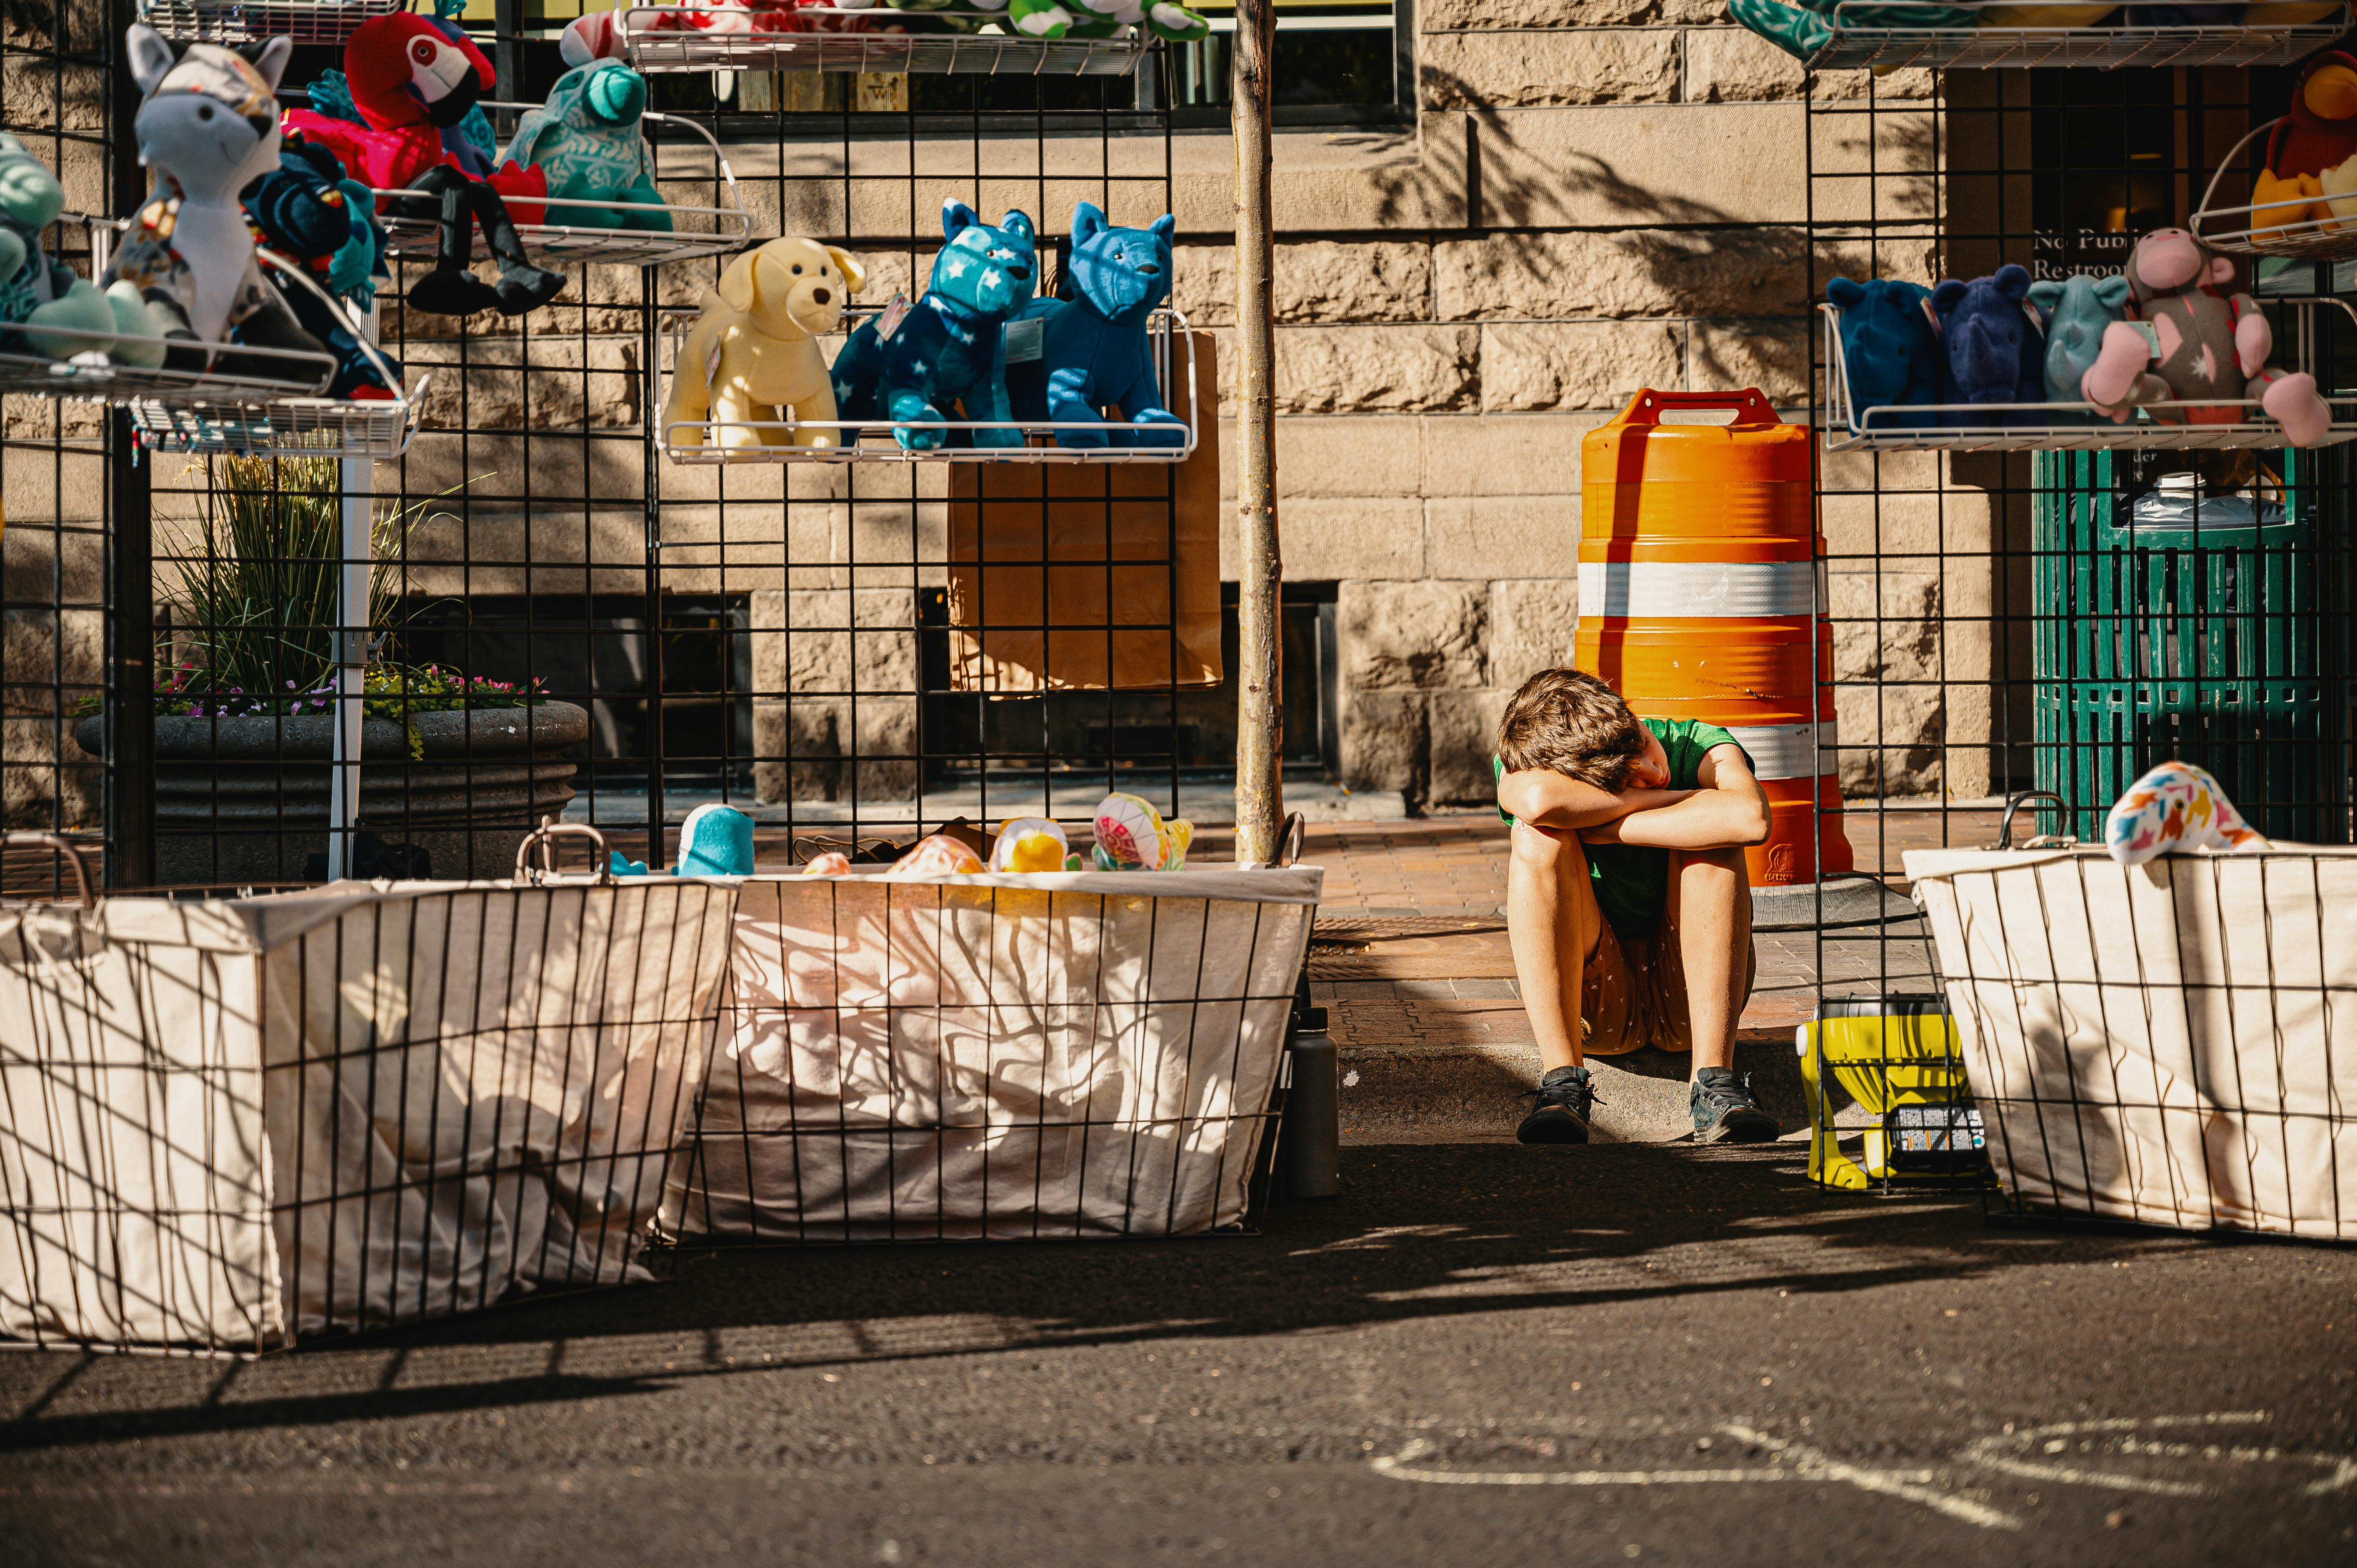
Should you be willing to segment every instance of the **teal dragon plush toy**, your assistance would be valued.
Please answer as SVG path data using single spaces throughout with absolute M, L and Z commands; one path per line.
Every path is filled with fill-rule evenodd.
M 523 114 L 503 156 L 524 169 L 537 164 L 545 171 L 549 196 L 587 202 L 640 204 L 659 208 L 663 199 L 655 187 L 653 159 L 639 126 L 649 96 L 646 79 L 617 59 L 597 58 L 567 71 L 554 85 L 544 106 Z M 544 222 L 561 225 L 670 231 L 673 227 L 670 213 L 661 210 L 616 210 L 610 206 L 552 205 Z M 531 221 L 521 204 L 511 203 L 520 220 Z

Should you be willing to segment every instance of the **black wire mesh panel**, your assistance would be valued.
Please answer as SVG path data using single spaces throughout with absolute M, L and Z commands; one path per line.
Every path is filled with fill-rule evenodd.
M 2187 1228 L 2260 1230 L 2340 1240 L 2357 1240 L 2357 1124 L 2346 1099 L 2357 1064 L 2357 1037 L 2331 1021 L 2357 987 L 2357 850 L 2323 850 L 2166 857 L 2128 868 L 2097 849 L 2023 853 L 1911 851 L 1906 861 L 1929 914 L 1995 1167 L 2018 1210 Z
M 57 905 L 0 907 L 0 1336 L 36 1345 L 211 1353 L 268 1351 L 324 1333 L 365 1330 L 484 1307 L 525 1294 L 644 1279 L 639 1259 L 705 1070 L 726 966 L 733 887 L 660 879 L 561 886 L 317 890 L 246 899 L 112 898 L 95 909 Z
M 0 826 L 62 832 L 95 846 L 102 828 L 105 785 L 98 760 L 77 748 L 70 733 L 82 709 L 95 708 L 105 675 L 111 570 L 105 525 L 120 477 L 105 407 L 11 386 L 0 398 Z M 119 47 L 102 6 L 80 4 L 42 15 L 12 13 L 0 40 L 0 74 L 6 81 L 5 129 L 27 156 L 59 180 L 59 205 L 105 209 L 117 122 L 109 83 Z M 93 263 L 89 226 L 62 220 L 35 232 L 10 226 L 28 252 L 17 275 L 0 282 L 21 287 L 45 257 L 87 277 Z M 55 893 L 71 886 L 64 865 L 50 850 L 27 847 L 0 857 L 0 889 Z
M 1861 865 L 1904 890 L 1903 853 L 1996 843 L 2006 800 L 2033 788 L 2057 791 L 2066 806 L 2039 805 L 2034 831 L 2093 837 L 2117 794 L 2147 768 L 2179 756 L 2211 768 L 2276 836 L 2330 844 L 2351 841 L 2349 461 L 2341 445 L 2295 452 L 2263 414 L 2234 424 L 1988 424 L 1954 440 L 1857 439 L 1821 342 L 1817 405 L 1825 437 L 1818 458 L 1846 829 Z M 1901 71 L 1870 80 L 1825 78 L 1807 105 L 1812 288 L 1823 299 L 1830 279 L 1970 280 L 2018 263 L 2041 281 L 2119 272 L 2138 235 L 2187 223 L 2219 167 L 2251 127 L 2283 113 L 2295 72 L 2261 69 Z M 2311 372 L 2328 400 L 2352 395 L 2352 326 L 2329 268 L 2302 258 L 2235 255 L 2229 292 L 2255 295 L 2272 326 L 2274 366 Z M 1822 999 L 1933 993 L 1943 976 L 1925 926 L 1903 920 L 1822 930 L 1815 948 Z M 2212 200 L 2247 200 L 2246 169 L 2228 174 Z
M 746 883 L 737 929 L 727 1036 L 698 1108 L 694 1159 L 665 1202 L 665 1225 L 690 1240 L 760 1242 L 1089 1238 L 1200 1233 L 1242 1224 L 1262 1146 L 1274 1132 L 1272 1105 L 1322 873 L 1302 869 L 909 881 L 883 876 L 756 878 Z

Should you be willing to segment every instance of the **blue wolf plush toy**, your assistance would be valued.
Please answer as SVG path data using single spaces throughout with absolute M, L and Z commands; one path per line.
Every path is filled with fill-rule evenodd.
M 1036 235 L 1028 216 L 1010 209 L 996 227 L 985 225 L 967 204 L 953 199 L 943 203 L 942 225 L 948 242 L 934 257 L 928 291 L 888 339 L 872 317 L 854 330 L 834 360 L 831 375 L 842 421 L 890 420 L 902 449 L 929 450 L 942 446 L 949 431 L 908 428 L 910 424 L 962 418 L 980 422 L 1009 422 L 1003 328 L 1032 298 L 1036 278 Z M 974 446 L 1022 446 L 1022 432 L 1007 428 L 970 432 Z M 845 430 L 845 445 L 856 441 L 856 431 Z
M 1039 300 L 1018 318 L 1043 321 L 1040 357 L 1009 364 L 1007 382 L 1017 418 L 1026 421 L 1103 422 L 1111 405 L 1137 430 L 1133 433 L 1083 429 L 1057 431 L 1060 446 L 1088 447 L 1121 445 L 1178 446 L 1186 440 L 1184 423 L 1164 406 L 1145 330 L 1149 315 L 1168 295 L 1171 286 L 1173 216 L 1165 214 L 1146 230 L 1111 228 L 1103 210 L 1083 200 L 1073 210 L 1069 271 L 1073 297 Z
M 1827 300 L 1841 309 L 1839 328 L 1854 421 L 1863 417 L 1867 409 L 1928 405 L 1940 402 L 1941 343 L 1927 306 L 1931 291 L 1914 283 L 1886 279 L 1861 282 L 1835 276 L 1827 284 Z M 1873 420 L 1873 431 L 1921 426 L 1931 423 L 1931 414 L 1884 414 Z

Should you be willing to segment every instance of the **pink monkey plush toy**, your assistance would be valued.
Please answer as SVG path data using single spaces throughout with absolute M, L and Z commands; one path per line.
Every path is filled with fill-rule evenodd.
M 2126 268 L 2136 319 L 2108 326 L 2095 361 L 2082 379 L 2085 398 L 2124 422 L 2132 408 L 2163 401 L 2199 402 L 2211 398 L 2255 400 L 2281 425 L 2291 446 L 2310 446 L 2327 434 L 2331 415 L 2310 374 L 2266 369 L 2272 348 L 2272 329 L 2251 295 L 2220 292 L 2233 280 L 2233 264 L 2184 229 L 2155 230 L 2137 241 Z M 2154 415 L 2165 423 L 2232 424 L 2247 417 L 2244 410 L 2225 406 L 2160 411 Z M 2149 341 L 2138 321 L 2158 339 Z

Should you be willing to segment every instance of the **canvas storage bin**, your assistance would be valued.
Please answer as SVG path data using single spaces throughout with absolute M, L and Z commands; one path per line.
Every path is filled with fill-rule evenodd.
M 1992 1165 L 2017 1203 L 2027 1208 L 2196 1229 L 2231 1228 L 2357 1240 L 2357 848 L 2169 855 L 2126 868 L 2094 847 L 2050 850 L 1908 852 L 1904 865 L 1929 921 Z
M 748 878 L 737 910 L 726 1036 L 705 1086 L 692 1158 L 666 1205 L 665 1224 L 688 1239 L 791 1241 L 1168 1235 L 1238 1224 L 1282 1064 L 1286 1031 L 1323 876 L 1317 867 L 1274 870 L 961 875 L 902 881 L 877 875 Z

